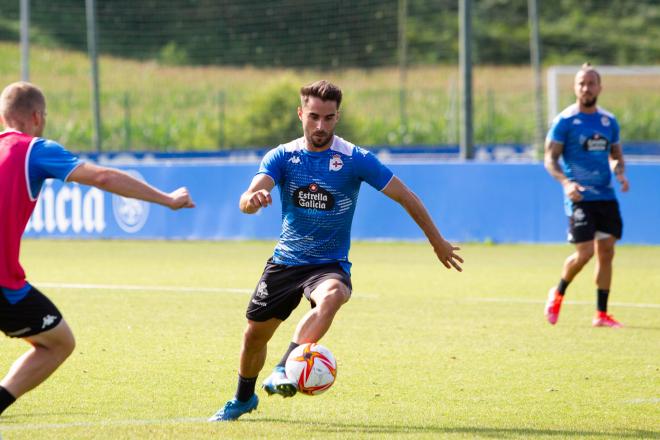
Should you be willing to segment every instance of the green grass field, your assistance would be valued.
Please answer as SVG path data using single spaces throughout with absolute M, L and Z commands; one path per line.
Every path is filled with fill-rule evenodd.
M 660 247 L 619 246 L 610 311 L 627 326 L 621 330 L 592 328 L 590 323 L 594 307 L 593 264 L 571 285 L 558 325 L 553 328 L 542 320 L 543 303 L 548 287 L 558 280 L 561 263 L 572 248 L 567 245 L 465 245 L 461 253 L 466 260 L 464 273 L 448 271 L 436 261 L 428 245 L 420 243 L 354 243 L 352 250 L 354 294 L 322 342 L 333 350 L 339 365 L 337 384 L 325 394 L 317 397 L 298 396 L 285 400 L 260 393 L 260 409 L 231 424 L 204 422 L 233 395 L 248 292 L 254 287 L 274 243 L 267 242 L 43 241 L 26 241 L 21 257 L 31 281 L 55 301 L 76 333 L 78 344 L 74 354 L 45 384 L 23 397 L 0 418 L 2 440 L 25 439 L 385 438 L 516 438 L 525 439 L 602 438 L 621 439 L 660 438 Z M 276 363 L 289 341 L 297 321 L 308 308 L 302 304 L 271 340 L 267 369 Z M 26 346 L 23 342 L 5 338 L 0 346 L 0 370 L 5 371 Z

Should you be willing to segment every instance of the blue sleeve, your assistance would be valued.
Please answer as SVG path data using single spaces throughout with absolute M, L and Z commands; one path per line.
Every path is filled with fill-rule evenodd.
M 283 166 L 285 162 L 284 153 L 284 148 L 279 147 L 269 151 L 264 157 L 261 162 L 259 170 L 256 174 L 265 174 L 269 176 L 274 180 L 275 184 L 279 184 L 282 177 Z
M 374 154 L 362 148 L 358 147 L 355 150 L 354 157 L 355 169 L 359 179 L 366 182 L 379 191 L 382 191 L 392 178 L 394 173 L 389 168 L 382 164 Z
M 558 143 L 565 144 L 567 139 L 568 128 L 567 119 L 562 118 L 558 116 L 554 121 L 549 131 L 546 139 L 549 141 L 553 141 Z
M 37 196 L 44 181 L 49 178 L 55 178 L 64 181 L 68 178 L 69 174 L 82 163 L 78 158 L 59 144 L 53 141 L 40 138 L 33 142 L 30 152 L 28 167 L 28 172 L 30 184 L 30 191 L 34 198 Z
M 618 122 L 614 117 L 612 120 L 613 129 L 612 127 L 612 139 L 611 143 L 614 144 L 619 144 L 621 143 L 620 134 L 620 128 Z

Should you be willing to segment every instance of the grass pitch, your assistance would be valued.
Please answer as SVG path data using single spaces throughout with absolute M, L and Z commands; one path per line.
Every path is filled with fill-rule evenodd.
M 542 312 L 547 288 L 558 280 L 562 260 L 572 251 L 569 245 L 464 245 L 462 253 L 466 260 L 464 273 L 444 270 L 425 243 L 354 243 L 352 250 L 354 294 L 323 341 L 339 359 L 338 379 L 333 388 L 321 396 L 284 399 L 259 392 L 261 402 L 258 410 L 232 423 L 204 422 L 233 395 L 247 300 L 274 245 L 269 242 L 182 242 L 26 241 L 21 256 L 30 280 L 56 302 L 76 334 L 78 345 L 72 357 L 43 385 L 23 397 L 0 417 L 2 439 L 365 438 L 608 438 L 615 439 L 660 438 L 660 247 L 618 246 L 610 311 L 627 326 L 619 330 L 590 327 L 595 301 L 591 263 L 570 287 L 556 328 L 544 322 Z M 272 339 L 265 374 L 286 348 L 296 323 L 308 307 L 304 301 Z M 1 375 L 27 346 L 23 342 L 5 338 L 0 345 Z

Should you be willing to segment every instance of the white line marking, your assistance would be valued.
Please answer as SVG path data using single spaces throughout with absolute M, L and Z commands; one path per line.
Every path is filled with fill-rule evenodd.
M 146 291 L 166 291 L 175 292 L 204 293 L 236 293 L 243 294 L 252 292 L 252 289 L 238 288 L 226 288 L 192 287 L 160 286 L 136 285 L 122 285 L 100 284 L 55 283 L 49 282 L 33 282 L 35 286 L 47 288 L 78 289 L 89 290 L 93 289 L 106 290 Z
M 104 284 L 72 283 L 35 282 L 30 283 L 39 288 L 73 289 L 88 290 L 112 290 L 135 291 L 150 291 L 190 293 L 224 293 L 247 294 L 251 294 L 254 289 L 240 288 L 226 288 L 220 287 L 216 288 L 210 287 L 192 287 L 180 286 L 126 285 Z M 355 298 L 377 298 L 378 295 L 363 293 L 356 293 Z
M 151 425 L 166 424 L 189 423 L 194 423 L 207 422 L 207 418 L 175 418 L 173 419 L 139 419 L 113 420 L 81 422 L 42 424 L 27 424 L 5 425 L 0 425 L 1 432 L 27 430 L 60 429 L 82 427 L 97 427 L 120 426 L 132 426 Z
M 639 404 L 650 403 L 656 404 L 660 403 L 660 398 L 656 397 L 654 398 L 638 398 L 627 400 L 626 399 L 625 403 L 635 404 Z
M 90 283 L 65 283 L 43 282 L 32 282 L 36 287 L 51 288 L 93 290 L 151 291 L 191 293 L 224 293 L 249 294 L 253 292 L 253 289 L 241 288 L 174 286 L 142 285 L 88 284 Z M 447 300 L 452 303 L 461 302 L 472 302 L 514 304 L 544 304 L 546 300 L 536 299 L 512 298 L 497 298 L 468 297 L 454 300 Z M 636 308 L 660 308 L 660 304 L 648 303 L 638 303 L 610 302 L 609 304 L 613 306 Z M 377 298 L 381 295 L 371 293 L 355 292 L 354 298 Z M 587 305 L 592 305 L 593 301 L 580 301 L 566 300 L 564 304 Z

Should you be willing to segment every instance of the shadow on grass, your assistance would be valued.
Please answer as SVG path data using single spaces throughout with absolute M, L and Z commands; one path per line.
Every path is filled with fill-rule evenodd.
M 315 425 L 308 427 L 315 433 L 348 433 L 352 432 L 358 434 L 446 434 L 471 434 L 485 437 L 502 438 L 528 438 L 540 436 L 546 436 L 562 438 L 573 437 L 587 438 L 592 437 L 599 438 L 608 437 L 622 439 L 660 439 L 660 431 L 654 431 L 635 429 L 610 432 L 600 431 L 574 430 L 564 430 L 521 428 L 458 427 L 427 425 L 390 425 L 368 424 L 334 423 L 330 425 Z M 258 420 L 241 420 L 245 422 L 253 423 L 262 422 L 269 422 L 289 424 L 299 424 L 300 421 L 272 418 L 266 418 Z
M 655 331 L 660 331 L 660 327 L 641 326 L 629 325 L 625 325 L 624 329 L 646 330 Z

